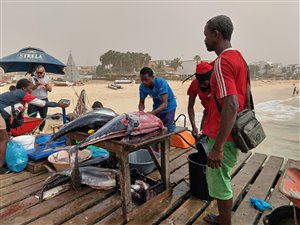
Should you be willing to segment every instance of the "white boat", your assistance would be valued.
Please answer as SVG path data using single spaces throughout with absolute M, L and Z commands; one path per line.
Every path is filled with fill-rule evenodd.
M 132 84 L 133 82 L 133 80 L 123 79 L 125 80 L 116 80 L 115 79 L 114 84 Z
M 54 85 L 57 86 L 72 86 L 75 84 L 73 82 L 65 81 L 53 81 Z
M 116 90 L 118 89 L 122 89 L 123 87 L 121 85 L 115 84 L 108 84 L 108 88 Z

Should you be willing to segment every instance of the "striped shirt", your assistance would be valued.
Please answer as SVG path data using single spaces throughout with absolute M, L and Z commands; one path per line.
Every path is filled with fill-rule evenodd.
M 212 92 L 212 96 L 210 102 L 209 111 L 204 124 L 203 129 L 203 133 L 212 138 L 216 138 L 217 136 L 220 124 L 220 114 L 217 107 L 215 101 L 214 94 L 223 109 L 223 98 L 227 96 L 234 95 L 238 96 L 238 102 L 239 106 L 238 111 L 239 112 L 245 108 L 246 99 L 247 77 L 247 71 L 245 62 L 240 52 L 231 48 L 228 48 L 222 52 L 214 62 L 214 67 L 210 82 Z M 232 141 L 232 136 L 230 135 L 226 141 Z

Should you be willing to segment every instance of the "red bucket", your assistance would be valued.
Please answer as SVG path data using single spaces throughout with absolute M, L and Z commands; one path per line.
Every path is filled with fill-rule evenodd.
M 12 129 L 11 127 L 11 132 L 12 136 L 17 136 L 25 134 L 29 132 L 31 132 L 38 126 L 39 126 L 42 120 L 41 118 L 29 117 L 24 117 L 24 123 L 20 126 L 16 128 Z

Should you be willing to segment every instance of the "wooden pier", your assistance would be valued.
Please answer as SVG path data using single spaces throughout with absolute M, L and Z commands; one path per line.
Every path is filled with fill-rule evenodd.
M 43 172 L 33 174 L 24 170 L 24 172 L 17 174 L 12 173 L 0 176 L 0 224 L 34 224 L 38 225 L 45 224 L 125 224 L 124 218 L 122 214 L 122 205 L 120 194 L 115 189 L 107 190 L 94 190 L 86 185 L 78 192 L 71 190 L 63 193 L 49 200 L 41 202 L 34 195 L 41 189 L 44 180 L 48 177 L 49 173 Z M 172 224 L 176 225 L 189 224 L 205 225 L 203 218 L 209 213 L 217 213 L 216 203 L 203 201 L 190 196 L 188 180 L 188 165 L 187 156 L 196 150 L 190 149 L 182 149 L 174 148 L 169 152 L 170 164 L 172 194 L 164 192 L 153 199 L 141 205 L 133 204 L 134 212 L 133 219 L 128 222 L 128 224 Z M 284 161 L 283 158 L 256 153 L 251 155 L 241 153 L 237 164 L 232 171 L 232 184 L 234 195 L 233 200 L 234 204 L 233 211 L 233 224 L 238 225 L 263 224 L 262 217 L 271 212 L 269 211 L 262 214 L 257 210 L 252 207 L 249 201 L 249 197 L 256 197 L 267 201 L 275 208 L 279 206 L 288 204 L 289 200 L 278 191 L 277 186 L 278 181 L 283 172 L 280 169 Z M 300 161 L 288 160 L 283 168 L 294 167 L 300 168 Z M 160 173 L 156 170 L 147 176 L 155 179 L 160 179 Z

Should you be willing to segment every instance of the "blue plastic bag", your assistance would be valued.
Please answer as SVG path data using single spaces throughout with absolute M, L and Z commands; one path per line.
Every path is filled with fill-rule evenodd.
M 272 210 L 272 206 L 266 202 L 258 198 L 251 197 L 250 199 L 249 197 L 249 199 L 251 203 L 255 208 L 261 212 L 263 212 L 267 209 L 268 209 Z
M 24 147 L 20 144 L 11 140 L 10 140 L 7 146 L 6 152 L 5 159 L 8 169 L 14 172 L 20 172 L 26 167 L 28 160 L 28 154 Z
M 91 145 L 86 148 L 89 149 L 91 154 L 91 157 L 94 158 L 100 157 L 100 156 L 104 158 L 108 158 L 109 156 L 109 152 L 106 150 L 102 148 L 95 146 Z

